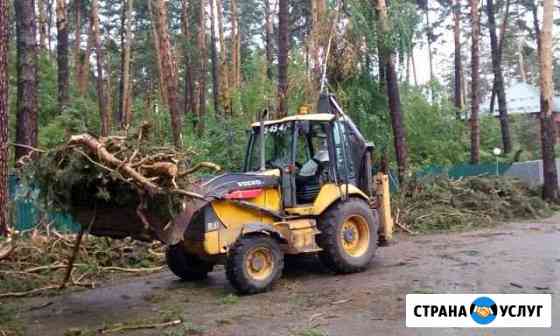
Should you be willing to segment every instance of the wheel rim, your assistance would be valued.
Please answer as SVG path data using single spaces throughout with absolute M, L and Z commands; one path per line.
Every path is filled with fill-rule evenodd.
M 272 251 L 268 248 L 264 247 L 258 247 L 249 251 L 247 255 L 245 266 L 247 272 L 250 277 L 256 280 L 260 280 L 261 281 L 267 279 L 273 272 L 274 266 L 274 260 Z
M 353 257 L 359 257 L 365 254 L 369 247 L 370 236 L 368 223 L 367 223 L 366 219 L 361 216 L 355 215 L 347 218 L 343 223 L 340 234 L 341 243 L 342 247 L 347 254 Z

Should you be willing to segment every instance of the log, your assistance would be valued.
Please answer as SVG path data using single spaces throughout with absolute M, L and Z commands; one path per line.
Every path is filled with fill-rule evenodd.
M 110 167 L 115 169 L 133 179 L 138 184 L 149 191 L 151 193 L 158 193 L 162 189 L 152 182 L 147 178 L 131 167 L 130 164 L 124 162 L 116 157 L 107 150 L 104 144 L 91 135 L 87 134 L 81 134 L 79 135 L 75 135 L 70 138 L 69 145 L 78 145 L 86 147 L 92 152 L 96 154 L 97 158 Z

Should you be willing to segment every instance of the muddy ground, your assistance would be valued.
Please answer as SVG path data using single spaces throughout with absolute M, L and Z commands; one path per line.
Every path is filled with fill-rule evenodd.
M 119 322 L 127 326 L 178 319 L 184 322 L 179 326 L 149 330 L 134 330 L 116 334 L 123 335 L 285 335 L 304 336 L 337 335 L 367 336 L 374 335 L 560 335 L 560 214 L 542 221 L 505 224 L 489 230 L 452 234 L 409 236 L 397 236 L 397 244 L 379 249 L 371 268 L 364 273 L 342 276 L 335 276 L 325 271 L 314 258 L 307 258 L 288 270 L 272 292 L 248 297 L 237 297 L 226 281 L 223 269 L 213 272 L 207 281 L 196 283 L 179 282 L 169 271 L 102 284 L 96 290 L 70 291 L 58 296 L 29 298 L 3 302 L 4 321 L 0 321 L 0 329 L 7 325 L 21 330 L 24 335 L 96 335 L 103 327 L 115 328 Z M 553 293 L 553 329 L 405 329 L 404 302 L 406 293 Z

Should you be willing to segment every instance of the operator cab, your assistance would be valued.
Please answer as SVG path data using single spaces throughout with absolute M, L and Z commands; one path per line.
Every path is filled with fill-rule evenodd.
M 279 120 L 263 122 L 265 131 L 261 132 L 261 123 L 253 123 L 245 163 L 244 171 L 269 175 L 280 172 L 280 181 L 282 193 L 283 205 L 287 208 L 314 203 L 323 185 L 330 183 L 338 185 L 348 184 L 365 187 L 361 190 L 367 191 L 371 189 L 372 181 L 362 181 L 371 175 L 367 169 L 371 169 L 371 145 L 366 144 L 358 130 L 347 116 L 333 113 L 317 113 L 315 114 L 303 114 L 287 117 Z M 261 145 L 261 139 L 264 135 L 264 151 Z

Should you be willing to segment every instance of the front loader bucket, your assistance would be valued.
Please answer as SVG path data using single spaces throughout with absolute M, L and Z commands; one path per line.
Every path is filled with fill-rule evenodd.
M 183 239 L 183 235 L 194 214 L 209 202 L 201 198 L 185 196 L 181 212 L 175 216 L 171 216 L 168 211 L 152 207 L 150 208 L 149 203 L 154 200 L 149 197 L 142 202 L 138 199 L 130 202 L 125 206 L 117 207 L 111 204 L 97 204 L 93 206 L 84 204 L 76 205 L 71 209 L 71 213 L 75 220 L 84 227 L 89 229 L 89 233 L 96 236 L 120 239 L 130 237 L 136 240 L 149 241 L 158 240 L 169 245 L 177 244 Z

